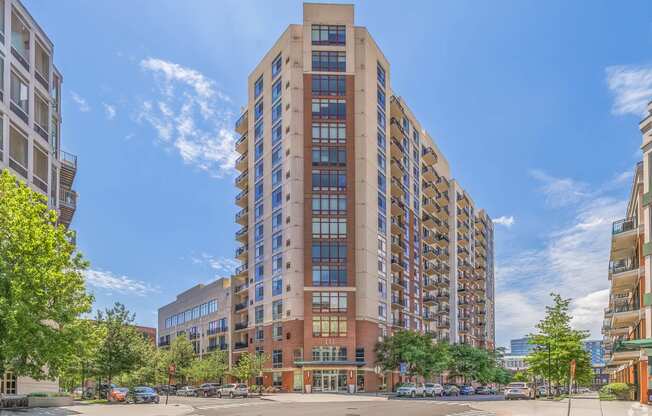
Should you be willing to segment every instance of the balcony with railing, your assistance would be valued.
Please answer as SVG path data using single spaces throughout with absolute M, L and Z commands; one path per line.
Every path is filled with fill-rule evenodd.
M 248 147 L 248 135 L 244 134 L 236 141 L 235 145 L 235 149 L 237 153 L 243 154 L 247 151 Z
M 242 208 L 246 207 L 248 204 L 248 189 L 243 189 L 240 193 L 236 195 L 236 204 Z
M 246 341 L 238 341 L 234 343 L 234 350 L 238 350 L 245 349 L 248 347 L 248 342 Z
M 235 238 L 239 241 L 243 243 L 246 243 L 248 238 L 248 226 L 245 226 L 238 230 L 237 230 L 235 234 Z
M 235 130 L 240 134 L 244 134 L 247 132 L 248 124 L 248 112 L 249 111 L 245 110 L 238 119 L 235 124 Z
M 248 245 L 244 245 L 235 249 L 235 257 L 240 260 L 247 260 L 248 258 Z
M 234 311 L 236 312 L 240 312 L 247 309 L 247 304 L 248 300 L 245 301 L 234 305 Z
M 242 172 L 246 170 L 248 167 L 248 152 L 246 152 L 240 156 L 235 162 L 235 167 L 238 171 Z
M 236 223 L 240 224 L 241 225 L 247 225 L 248 219 L 248 207 L 245 207 L 236 213 L 235 218 Z
M 241 173 L 235 178 L 234 182 L 237 187 L 241 189 L 246 189 L 248 186 L 248 170 L 245 170 L 245 171 Z
M 625 258 L 616 260 L 610 262 L 609 269 L 611 275 L 615 275 L 638 269 L 639 265 L 637 258 Z
M 635 229 L 637 228 L 637 220 L 636 216 L 631 218 L 627 218 L 623 219 L 613 222 L 612 227 L 612 234 L 615 235 L 621 234 Z
M 62 185 L 69 188 L 72 187 L 73 182 L 76 175 L 78 165 L 77 156 L 75 155 L 61 150 L 59 153 L 59 159 L 61 164 L 60 177 L 60 181 Z
M 234 275 L 246 275 L 248 272 L 248 263 L 246 262 L 236 268 L 234 272 Z
M 239 331 L 244 330 L 248 328 L 248 322 L 239 322 L 234 325 L 234 329 L 235 331 Z
M 421 154 L 423 163 L 424 162 L 431 165 L 436 163 L 437 161 L 437 156 L 433 148 L 429 147 L 424 147 L 423 146 Z

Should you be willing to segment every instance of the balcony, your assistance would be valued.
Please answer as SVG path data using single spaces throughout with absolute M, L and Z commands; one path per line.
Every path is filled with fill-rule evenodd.
M 429 182 L 435 182 L 438 178 L 439 177 L 432 166 L 428 165 L 422 165 L 421 175 L 423 179 Z
M 238 194 L 237 194 L 235 202 L 237 203 L 235 204 L 239 206 L 242 208 L 247 207 L 248 203 L 248 189 L 245 189 Z
M 236 213 L 235 218 L 236 223 L 240 224 L 241 225 L 247 225 L 248 223 L 248 207 L 245 207 Z
M 223 333 L 228 331 L 228 327 L 224 326 L 219 326 L 221 327 L 216 327 L 207 329 L 206 334 L 208 336 L 215 335 L 219 333 Z
M 448 291 L 438 291 L 435 295 L 436 300 L 442 302 L 440 301 L 444 301 L 448 300 L 450 295 Z
M 403 145 L 395 138 L 393 136 L 390 142 L 390 154 L 399 158 L 403 158 L 402 157 L 405 153 Z
M 246 170 L 240 174 L 236 177 L 234 181 L 236 186 L 241 189 L 246 189 L 248 186 L 248 170 Z
M 625 259 L 620 259 L 610 262 L 609 273 L 609 277 L 612 282 L 612 290 L 616 290 L 620 291 L 633 289 L 636 285 L 639 277 L 639 265 L 636 258 L 623 258 Z
M 629 328 L 635 326 L 638 321 L 643 317 L 643 310 L 641 310 L 639 305 L 635 304 L 630 304 L 619 307 L 615 307 L 613 310 L 613 313 L 611 317 L 611 329 L 625 328 Z
M 422 215 L 422 223 L 424 227 L 431 228 L 431 229 L 435 227 L 439 221 L 432 216 L 424 212 Z
M 240 134 L 244 134 L 247 132 L 248 126 L 248 112 L 246 109 L 236 122 L 235 124 L 235 128 L 236 132 Z
M 166 340 L 159 340 L 158 345 L 159 348 L 166 347 L 170 345 L 170 340 L 168 339 L 164 339 Z
M 422 161 L 427 164 L 432 165 L 436 163 L 437 163 L 437 156 L 433 148 L 429 147 L 424 147 L 422 150 Z
M 406 299 L 403 298 L 398 296 L 392 295 L 391 299 L 392 307 L 396 307 L 403 308 L 407 306 L 407 302 Z
M 405 289 L 408 285 L 406 280 L 401 278 L 399 275 L 393 274 L 392 275 L 391 282 L 393 286 L 400 290 Z
M 64 187 L 71 188 L 77 171 L 77 156 L 70 153 L 64 151 L 60 151 L 59 156 L 61 165 L 60 176 L 60 182 Z
M 391 195 L 393 196 L 397 196 L 403 198 L 404 198 L 406 193 L 405 188 L 399 181 L 392 177 L 391 182 Z
M 236 313 L 239 312 L 246 311 L 247 309 L 247 302 L 249 301 L 245 301 L 234 305 L 234 310 Z
M 406 271 L 405 264 L 406 262 L 400 259 L 398 256 L 392 255 L 391 258 L 391 268 L 393 272 L 402 272 Z
M 248 347 L 248 342 L 244 341 L 234 342 L 234 350 L 238 350 L 245 349 Z
M 235 167 L 238 171 L 243 172 L 248 168 L 248 152 L 246 152 L 240 156 L 236 161 L 235 163 Z
M 235 149 L 237 153 L 244 154 L 248 149 L 248 135 L 244 134 L 236 141 L 235 145 Z
M 234 329 L 235 331 L 239 331 L 244 330 L 248 328 L 248 322 L 239 322 L 235 324 Z
M 243 263 L 243 264 L 237 267 L 234 272 L 234 275 L 239 276 L 246 276 L 248 272 L 248 263 Z
M 423 287 L 428 290 L 431 290 L 437 288 L 437 279 L 433 278 L 426 277 L 423 281 Z
M 431 306 L 436 304 L 436 300 L 435 296 L 428 294 L 423 296 L 423 303 L 427 305 Z
M 406 172 L 404 167 L 402 163 L 395 157 L 392 156 L 390 161 L 391 171 L 392 176 L 401 179 Z
M 624 233 L 630 231 L 637 229 L 637 218 L 635 217 L 633 218 L 627 218 L 623 219 L 613 222 L 612 227 L 612 235 L 616 235 Z
M 67 225 L 71 223 L 73 217 L 76 210 L 76 205 L 77 195 L 75 191 L 64 189 L 60 189 L 59 198 L 59 206 L 60 210 L 59 221 Z
M 212 352 L 217 350 L 221 350 L 224 351 L 228 349 L 228 344 L 209 344 L 208 348 L 207 349 L 208 352 Z
M 426 244 L 424 244 L 423 247 L 423 257 L 429 260 L 434 260 L 437 256 L 439 254 L 438 251 Z
M 429 214 L 433 215 L 437 214 L 441 211 L 441 207 L 437 204 L 433 198 L 429 198 L 424 195 L 422 198 L 422 208 Z
M 236 248 L 235 253 L 235 257 L 238 259 L 242 261 L 246 261 L 248 258 L 248 245 L 243 245 L 243 246 Z
M 450 320 L 446 319 L 443 319 L 437 322 L 437 324 L 438 328 L 443 329 L 449 329 L 450 327 Z
M 248 227 L 246 226 L 244 227 L 235 232 L 235 239 L 244 244 L 246 244 L 248 239 Z
M 441 306 L 437 309 L 436 314 L 441 315 L 447 315 L 450 313 L 450 309 L 449 306 L 445 305 L 443 306 Z
M 638 226 L 636 218 L 627 218 L 614 222 L 612 225 L 612 233 L 611 252 L 612 258 L 622 256 L 623 252 L 629 253 L 635 250 L 636 247 L 637 237 L 639 233 Z
M 433 183 L 422 181 L 422 190 L 423 194 L 430 198 L 436 198 L 438 193 Z M 439 202 L 441 201 L 436 201 Z

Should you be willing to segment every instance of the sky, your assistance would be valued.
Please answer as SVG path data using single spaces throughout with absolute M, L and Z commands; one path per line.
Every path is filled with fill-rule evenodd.
M 593 338 L 601 338 L 599 329 L 608 298 L 607 272 L 611 222 L 624 216 L 634 168 L 640 157 L 641 136 L 637 127 L 652 96 L 652 2 L 641 0 L 624 2 L 551 0 L 544 2 L 524 0 L 482 2 L 462 0 L 412 2 L 400 8 L 395 1 L 355 2 L 356 25 L 366 26 L 392 65 L 392 87 L 404 98 L 449 160 L 453 174 L 495 221 L 497 345 L 534 331 L 553 290 L 572 299 L 573 326 L 591 331 Z M 55 44 L 55 63 L 64 76 L 62 148 L 80 157 L 75 187 L 80 196 L 72 227 L 78 231 L 79 249 L 91 263 L 86 282 L 96 298 L 95 308 L 104 308 L 119 300 L 135 313 L 139 324 L 156 326 L 157 309 L 188 288 L 229 274 L 236 264 L 232 257 L 235 250 L 234 123 L 246 99 L 248 74 L 287 26 L 303 20 L 300 1 L 177 1 L 157 0 L 94 2 L 75 0 L 60 2 L 22 0 Z

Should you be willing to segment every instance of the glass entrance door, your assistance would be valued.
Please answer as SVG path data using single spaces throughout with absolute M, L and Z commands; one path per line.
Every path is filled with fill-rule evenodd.
M 331 392 L 346 391 L 347 385 L 347 376 L 346 370 L 313 370 L 313 391 Z

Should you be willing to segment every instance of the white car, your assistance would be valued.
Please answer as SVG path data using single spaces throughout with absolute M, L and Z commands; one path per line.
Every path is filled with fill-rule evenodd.
M 397 396 L 401 397 L 402 396 L 414 397 L 419 396 L 425 397 L 425 389 L 422 383 L 405 383 L 399 387 L 397 391 Z
M 514 382 L 507 385 L 504 392 L 504 396 L 505 400 L 522 399 L 535 399 L 535 391 L 531 384 L 524 382 Z
M 425 383 L 424 385 L 425 395 L 433 397 L 438 396 L 443 396 L 444 394 L 442 385 L 437 383 Z
M 219 398 L 226 397 L 232 398 L 239 397 L 247 398 L 249 394 L 249 390 L 246 384 L 224 384 L 221 388 L 217 390 L 217 395 Z

